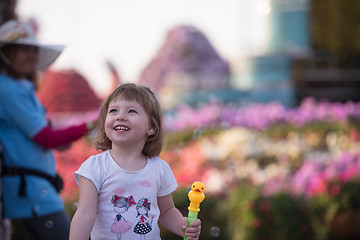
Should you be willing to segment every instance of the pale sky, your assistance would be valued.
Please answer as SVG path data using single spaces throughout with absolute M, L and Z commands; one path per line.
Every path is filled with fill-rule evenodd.
M 264 2 L 268 0 L 101 0 L 18 0 L 17 12 L 20 18 L 34 17 L 38 22 L 40 28 L 38 37 L 41 42 L 52 44 L 63 44 L 67 47 L 57 61 L 51 67 L 55 69 L 76 69 L 88 79 L 90 83 L 99 94 L 107 92 L 110 82 L 110 75 L 105 64 L 106 60 L 112 61 L 124 81 L 136 81 L 140 72 L 154 56 L 164 41 L 166 32 L 173 27 L 182 24 L 192 25 L 205 34 L 218 52 L 228 61 L 233 62 L 237 59 L 264 46 L 264 16 L 259 13 L 259 2 Z

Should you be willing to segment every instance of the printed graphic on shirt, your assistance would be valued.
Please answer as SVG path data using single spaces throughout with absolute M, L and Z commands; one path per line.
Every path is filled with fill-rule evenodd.
M 111 201 L 112 202 L 114 211 L 117 213 L 114 220 L 113 224 L 112 224 L 110 229 L 113 233 L 117 233 L 117 240 L 121 239 L 122 232 L 123 233 L 131 229 L 131 222 L 128 221 L 121 215 L 125 212 L 133 205 L 137 204 L 136 203 L 133 198 L 133 196 L 126 197 L 117 195 L 113 195 Z
M 116 189 L 112 192 L 115 193 L 117 195 L 122 195 L 125 191 L 125 189 L 119 187 L 119 188 Z
M 148 180 L 144 180 L 140 182 L 140 185 L 144 187 L 147 187 L 148 188 L 152 186 L 152 185 Z
M 145 235 L 151 231 L 152 231 L 152 224 L 154 216 L 152 216 L 150 220 L 149 216 L 149 212 L 151 207 L 151 203 L 149 202 L 147 198 L 142 198 L 137 202 L 136 206 L 137 214 L 137 219 L 139 216 L 139 220 L 138 222 L 135 226 L 133 230 L 135 233 L 140 235 L 140 240 L 145 240 Z

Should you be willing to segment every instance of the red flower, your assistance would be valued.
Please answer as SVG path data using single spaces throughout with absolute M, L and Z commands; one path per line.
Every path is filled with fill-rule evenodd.
M 339 184 L 335 184 L 335 185 L 330 186 L 329 192 L 332 196 L 336 197 L 340 192 L 340 186 Z
M 266 213 L 264 212 L 268 212 L 270 208 L 270 206 L 269 202 L 265 201 L 262 201 L 259 206 L 260 211 Z
M 309 231 L 309 226 L 308 226 L 304 224 L 303 224 L 299 226 L 299 233 L 302 235 L 304 235 L 308 233 Z
M 258 228 L 262 225 L 262 220 L 258 218 L 254 218 L 256 219 L 253 219 L 252 224 L 251 224 L 253 228 L 257 229 Z

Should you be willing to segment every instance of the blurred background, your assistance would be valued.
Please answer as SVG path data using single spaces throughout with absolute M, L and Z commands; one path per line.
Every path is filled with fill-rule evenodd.
M 175 204 L 187 215 L 189 185 L 196 180 L 204 181 L 206 188 L 206 196 L 199 214 L 203 224 L 201 239 L 264 240 L 309 239 L 360 240 L 360 70 L 360 1 L 334 0 L 199 0 L 168 1 L 164 0 L 139 1 L 105 0 L 101 2 L 76 0 L 1 0 L 0 5 L 0 23 L 12 18 L 19 18 L 30 22 L 36 31 L 40 42 L 67 45 L 66 49 L 55 64 L 42 74 L 38 95 L 55 126 L 60 127 L 94 117 L 102 100 L 120 83 L 131 81 L 150 86 L 163 106 L 167 133 L 165 146 L 160 157 L 169 163 L 180 186 L 174 195 Z M 72 174 L 90 155 L 97 153 L 87 137 L 76 142 L 68 150 L 55 152 L 59 171 L 66 183 L 62 194 L 70 216 L 75 212 L 78 189 Z M 13 226 L 13 239 L 22 239 L 22 234 L 15 222 Z M 180 239 L 165 230 L 161 233 L 163 239 Z

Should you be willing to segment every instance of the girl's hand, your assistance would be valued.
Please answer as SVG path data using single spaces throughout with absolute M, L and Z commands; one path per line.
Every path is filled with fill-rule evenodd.
M 183 228 L 185 232 L 185 236 L 189 238 L 189 240 L 198 240 L 199 236 L 200 236 L 201 228 L 201 223 L 200 219 L 198 219 L 194 222 L 191 223 L 189 227 L 187 227 L 187 217 L 184 217 L 184 222 Z

